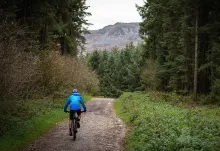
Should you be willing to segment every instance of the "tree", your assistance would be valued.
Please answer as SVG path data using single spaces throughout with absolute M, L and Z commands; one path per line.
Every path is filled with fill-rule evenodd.
M 219 34 L 219 24 L 220 20 L 219 15 L 220 14 L 219 7 L 219 0 L 195 0 L 197 1 L 189 0 L 147 0 L 143 6 L 136 6 L 143 19 L 143 23 L 140 23 L 140 34 L 144 42 L 145 49 L 144 54 L 145 58 L 155 61 L 157 65 L 157 85 L 156 89 L 164 91 L 174 91 L 181 94 L 185 94 L 194 92 L 194 99 L 196 100 L 196 94 L 207 94 L 211 93 L 213 85 L 213 80 L 212 78 L 217 69 L 213 67 L 212 59 L 216 57 L 213 56 L 213 46 L 220 42 L 218 40 Z
M 100 59 L 100 54 L 97 50 L 93 52 L 89 58 L 88 63 L 88 64 L 92 70 L 96 71 L 96 73 L 99 69 L 100 60 L 101 58 Z
M 18 21 L 22 22 L 22 23 L 27 25 L 32 31 L 36 33 L 43 49 L 48 48 L 55 44 L 59 43 L 61 46 L 61 54 L 66 55 L 77 56 L 79 49 L 83 50 L 83 46 L 85 42 L 85 39 L 82 34 L 88 32 L 85 27 L 90 24 L 85 18 L 91 14 L 87 12 L 88 6 L 86 6 L 86 0 L 26 0 L 12 0 L 8 1 L 4 0 L 0 3 L 1 9 L 9 14 L 9 18 L 14 18 Z
M 198 69 L 198 12 L 196 9 L 196 14 L 195 23 L 196 21 L 195 26 L 195 62 L 194 77 L 194 101 L 197 101 L 197 83 Z

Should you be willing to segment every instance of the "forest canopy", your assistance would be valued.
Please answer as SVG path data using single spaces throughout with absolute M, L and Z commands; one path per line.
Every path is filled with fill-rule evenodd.
M 113 94 L 117 95 L 125 91 L 148 90 L 154 90 L 168 92 L 175 92 L 182 95 L 194 94 L 194 100 L 197 100 L 197 95 L 206 95 L 211 102 L 219 100 L 220 88 L 220 4 L 220 0 L 146 0 L 143 6 L 137 6 L 137 9 L 143 20 L 140 24 L 140 36 L 144 41 L 142 45 L 137 47 L 129 46 L 119 51 L 113 51 L 109 53 L 104 51 L 100 53 L 96 51 L 90 55 L 89 64 L 93 70 L 97 72 L 100 78 L 100 86 L 103 94 L 110 96 Z M 106 87 L 106 82 L 112 84 L 107 86 Z

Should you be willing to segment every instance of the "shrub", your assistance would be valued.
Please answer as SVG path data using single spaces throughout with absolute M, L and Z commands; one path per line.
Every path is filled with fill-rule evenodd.
M 161 101 L 149 95 L 138 93 L 125 93 L 117 100 L 122 106 L 123 112 L 120 113 L 120 116 L 127 121 L 130 126 L 130 131 L 127 137 L 127 144 L 128 150 L 142 151 L 155 150 L 161 150 L 165 151 L 174 150 L 219 150 L 220 132 L 220 126 L 219 124 L 220 120 L 214 110 L 212 116 L 207 116 L 205 113 L 204 115 L 201 107 L 200 110 L 192 109 L 188 109 L 180 107 L 170 105 L 166 102 Z
M 0 63 L 0 100 L 4 101 L 5 100 L 11 100 L 15 99 L 26 98 L 28 97 L 35 92 L 33 85 L 36 81 L 36 78 L 35 78 L 37 74 L 35 65 L 33 65 L 33 61 L 34 57 L 32 53 L 26 52 L 25 51 L 28 47 L 28 39 L 25 28 L 23 28 L 16 24 L 12 22 L 1 21 L 0 28 L 0 58 L 1 62 Z
M 1 125 L 0 130 L 0 135 L 2 135 L 17 125 L 24 123 L 28 119 L 39 114 L 46 112 L 45 108 L 49 110 L 51 106 L 55 108 L 60 106 L 60 104 L 54 101 L 58 98 L 63 98 L 70 94 L 73 88 L 77 88 L 80 92 L 85 93 L 97 94 L 99 90 L 98 84 L 98 80 L 95 74 L 88 69 L 85 64 L 84 61 L 79 59 L 60 55 L 59 52 L 51 50 L 41 50 L 38 48 L 37 41 L 32 36 L 32 35 L 25 27 L 13 22 L 2 19 L 0 13 L 0 87 L 0 121 Z M 35 101 L 38 99 L 44 99 L 43 101 Z M 45 100 L 47 96 L 48 100 Z
M 99 90 L 98 85 L 98 80 L 96 76 L 93 72 L 88 69 L 83 60 L 71 57 L 63 56 L 60 55 L 59 52 L 50 50 L 44 50 L 40 53 L 36 53 L 37 45 L 31 45 L 33 41 L 29 34 L 28 30 L 21 26 L 12 22 L 1 20 L 0 29 L 0 60 L 1 58 L 0 67 L 0 101 L 17 100 L 25 99 L 40 98 L 46 96 L 55 94 L 60 93 L 70 92 L 74 88 L 78 88 L 81 92 L 92 93 L 98 93 Z M 35 53 L 31 52 L 34 51 Z

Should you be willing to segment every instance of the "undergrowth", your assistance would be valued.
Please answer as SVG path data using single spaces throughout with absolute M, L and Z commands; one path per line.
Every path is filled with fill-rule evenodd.
M 203 107 L 194 106 L 193 108 L 185 107 L 185 103 L 180 102 L 184 100 L 180 100 L 175 103 L 171 100 L 161 99 L 158 94 L 156 96 L 151 93 L 146 94 L 138 93 L 124 93 L 115 103 L 115 108 L 118 115 L 128 124 L 129 128 L 129 132 L 126 139 L 127 150 L 132 151 L 160 151 L 158 150 L 165 151 L 175 150 L 188 151 L 194 151 L 198 150 L 211 151 L 215 151 L 220 150 L 220 124 L 219 126 L 220 118 L 219 114 L 220 112 L 220 108 L 216 107 L 211 107 L 213 108 L 203 106 Z M 173 96 L 173 100 L 175 100 L 175 96 Z
M 0 116 L 1 124 L 0 130 L 1 134 L 0 141 L 0 151 L 19 150 L 38 138 L 48 131 L 49 129 L 53 127 L 59 122 L 67 118 L 68 114 L 63 113 L 63 108 L 65 101 L 64 99 L 60 99 L 52 100 L 42 99 L 44 100 L 40 100 L 24 101 L 22 102 L 21 107 L 23 104 L 23 110 L 25 110 L 26 115 L 21 113 L 18 116 L 18 113 L 14 114 L 10 114 L 2 115 Z M 88 95 L 84 95 L 83 98 L 86 104 L 92 97 Z

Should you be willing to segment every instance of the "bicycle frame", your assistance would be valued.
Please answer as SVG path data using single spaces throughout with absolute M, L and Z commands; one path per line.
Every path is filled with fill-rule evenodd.
M 71 128 L 72 133 L 73 137 L 74 142 L 76 138 L 77 128 L 78 117 L 79 117 L 77 113 L 77 111 L 74 111 L 72 123 Z M 70 111 L 66 111 L 69 113 L 70 113 Z M 83 111 L 80 112 L 83 113 Z

